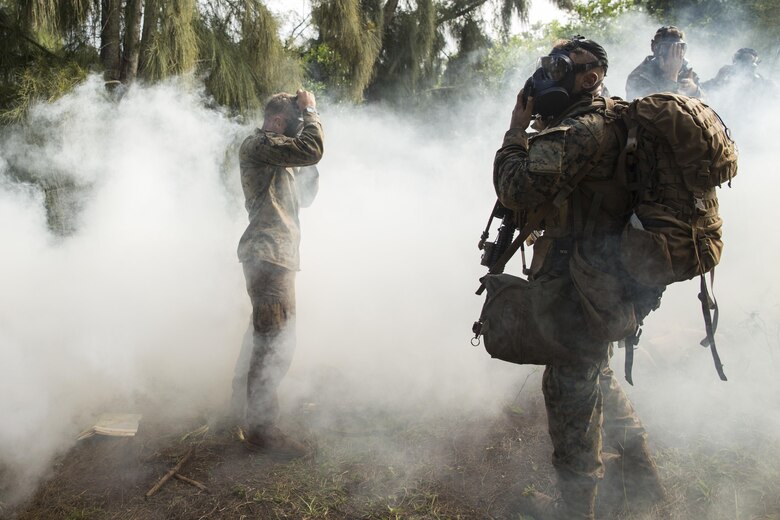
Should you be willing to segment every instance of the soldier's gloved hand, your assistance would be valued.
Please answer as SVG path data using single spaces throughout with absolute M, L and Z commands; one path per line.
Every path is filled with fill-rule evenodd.
M 300 112 L 304 111 L 308 107 L 316 108 L 316 103 L 314 94 L 308 91 L 301 89 L 299 89 L 296 94 L 297 94 L 297 98 L 298 108 Z
M 521 89 L 517 96 L 516 104 L 513 110 L 509 128 L 518 128 L 523 130 L 527 129 L 531 121 L 533 114 L 533 97 L 529 96 L 526 105 L 523 104 L 523 90 Z

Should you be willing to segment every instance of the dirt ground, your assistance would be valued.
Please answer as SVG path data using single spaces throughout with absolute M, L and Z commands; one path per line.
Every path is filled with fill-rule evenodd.
M 315 448 L 311 457 L 290 460 L 248 450 L 231 424 L 199 416 L 173 423 L 156 420 L 152 414 L 146 414 L 135 438 L 94 437 L 79 442 L 53 465 L 50 475 L 28 502 L 5 514 L 9 518 L 28 520 L 65 519 L 276 519 L 464 519 L 523 518 L 505 514 L 504 506 L 512 496 L 530 487 L 553 494 L 555 489 L 543 403 L 539 393 L 509 406 L 493 418 L 440 416 L 430 410 L 411 415 L 301 404 L 297 412 L 284 418 L 283 428 Z M 682 445 L 657 447 L 658 461 L 669 495 L 667 501 L 649 512 L 632 511 L 628 502 L 599 504 L 599 519 L 780 519 L 780 477 L 770 461 L 746 458 L 739 450 Z M 148 500 L 144 494 L 193 447 L 194 451 L 179 473 L 208 486 L 208 492 L 173 478 Z M 735 506 L 730 511 L 722 505 L 733 490 Z

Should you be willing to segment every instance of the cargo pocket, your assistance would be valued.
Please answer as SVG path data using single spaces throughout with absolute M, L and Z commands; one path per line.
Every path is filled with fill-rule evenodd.
M 668 241 L 670 239 L 674 242 L 686 241 L 691 242 L 691 228 L 673 217 L 661 209 L 657 209 L 648 204 L 638 207 L 623 230 L 620 247 L 620 259 L 623 267 L 632 278 L 641 284 L 648 286 L 664 286 L 679 280 L 673 266 L 672 249 Z
M 626 297 L 623 284 L 617 277 L 602 271 L 589 264 L 580 254 L 579 249 L 575 247 L 569 264 L 572 281 L 580 297 L 582 309 L 590 335 L 599 340 L 606 341 L 616 341 L 624 338 L 636 330 L 637 322 L 633 305 Z

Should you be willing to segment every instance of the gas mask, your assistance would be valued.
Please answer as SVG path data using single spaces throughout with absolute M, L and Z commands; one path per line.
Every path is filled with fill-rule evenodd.
M 752 76 L 758 75 L 757 74 L 758 65 L 760 61 L 757 56 L 745 53 L 738 53 L 733 60 L 735 66 L 742 74 Z
M 653 48 L 654 55 L 658 58 L 662 57 L 666 58 L 669 54 L 671 47 L 676 44 L 680 44 L 682 48 L 683 56 L 687 53 L 687 43 L 680 39 L 663 39 L 659 41 L 654 43 Z
M 542 57 L 537 61 L 537 68 L 533 75 L 527 80 L 523 89 L 523 101 L 525 106 L 529 96 L 534 97 L 534 107 L 535 113 L 545 118 L 557 116 L 563 113 L 573 102 L 572 96 L 575 84 L 575 78 L 576 74 L 601 66 L 598 61 L 585 64 L 574 64 L 566 51 L 554 51 L 550 55 Z M 598 89 L 599 83 L 594 86 L 592 90 Z

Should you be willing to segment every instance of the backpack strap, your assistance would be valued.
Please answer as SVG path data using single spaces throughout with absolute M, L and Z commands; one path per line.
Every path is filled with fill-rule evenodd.
M 604 193 L 594 188 L 589 208 L 583 222 L 584 215 L 582 206 L 581 191 L 575 192 L 573 197 L 574 207 L 572 212 L 573 216 L 572 231 L 582 237 L 587 238 L 592 237 L 595 227 L 596 220 L 600 209 L 604 199 Z M 606 131 L 612 131 L 618 144 L 622 145 L 624 138 L 620 128 L 618 128 L 618 116 L 612 112 L 612 115 L 606 115 L 607 123 Z M 606 101 L 614 104 L 614 100 L 608 99 Z M 608 103 L 607 112 L 612 109 Z M 621 178 L 616 175 L 615 178 Z
M 718 316 L 719 312 L 717 303 L 714 297 L 710 297 L 710 292 L 708 289 L 705 274 L 700 274 L 700 292 L 698 296 L 701 302 L 706 332 L 706 338 L 699 343 L 705 347 L 709 346 L 714 360 L 716 370 L 719 376 L 722 381 L 727 381 L 720 358 L 717 351 L 715 343 L 714 334 L 717 328 Z M 711 283 L 714 290 L 714 268 L 710 273 Z M 712 315 L 710 311 L 713 311 Z
M 624 366 L 625 378 L 628 383 L 633 386 L 632 368 L 633 368 L 634 353 L 635 349 L 639 342 L 639 339 L 642 333 L 642 329 L 638 327 L 636 331 L 622 340 L 623 345 L 625 349 L 625 357 Z

